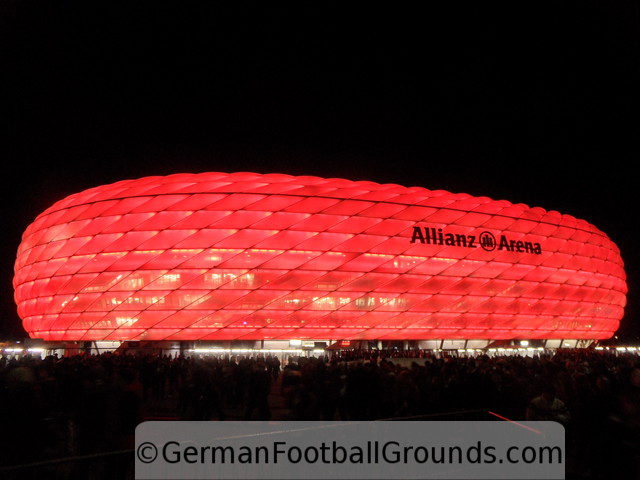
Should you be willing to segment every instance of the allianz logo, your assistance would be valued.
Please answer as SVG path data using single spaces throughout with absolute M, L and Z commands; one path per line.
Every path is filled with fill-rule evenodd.
M 471 234 L 464 234 L 445 232 L 442 228 L 414 226 L 410 242 L 431 245 L 453 246 L 467 248 L 481 248 L 486 251 L 505 250 L 510 252 L 534 254 L 538 255 L 542 254 L 541 244 L 537 242 L 510 239 L 504 234 L 495 235 L 488 231 L 483 231 L 479 235 Z

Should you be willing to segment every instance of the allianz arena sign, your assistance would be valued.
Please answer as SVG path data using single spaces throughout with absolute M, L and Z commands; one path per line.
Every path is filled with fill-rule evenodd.
M 272 174 L 215 172 L 127 180 L 86 190 L 61 200 L 39 215 L 24 233 L 15 264 L 15 298 L 24 327 L 31 336 L 48 340 L 241 340 L 304 339 L 368 340 L 483 339 L 607 339 L 618 329 L 626 301 L 626 277 L 618 248 L 606 235 L 588 222 L 555 212 L 482 197 L 365 181 Z

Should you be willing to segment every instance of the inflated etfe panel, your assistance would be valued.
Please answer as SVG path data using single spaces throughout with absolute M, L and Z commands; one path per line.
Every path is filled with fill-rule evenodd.
M 189 174 L 141 178 L 93 188 L 63 199 L 42 213 L 25 231 L 15 266 L 15 299 L 27 333 L 48 340 L 214 340 L 259 339 L 603 339 L 613 336 L 623 315 L 627 290 L 623 265 L 617 246 L 603 233 L 583 220 L 525 205 L 421 188 L 341 179 L 240 172 Z

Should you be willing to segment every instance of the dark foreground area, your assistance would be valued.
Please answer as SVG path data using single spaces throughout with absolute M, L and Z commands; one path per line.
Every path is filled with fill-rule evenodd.
M 637 459 L 640 454 L 640 355 L 588 350 L 569 350 L 532 357 L 513 356 L 435 357 L 424 351 L 396 352 L 354 351 L 317 358 L 289 358 L 283 367 L 275 356 L 238 357 L 228 356 L 196 358 L 111 354 L 0 360 L 0 453 L 0 476 L 64 478 L 131 478 L 135 427 L 144 420 L 368 420 L 405 418 L 431 420 L 555 420 L 566 426 L 567 478 L 639 478 Z

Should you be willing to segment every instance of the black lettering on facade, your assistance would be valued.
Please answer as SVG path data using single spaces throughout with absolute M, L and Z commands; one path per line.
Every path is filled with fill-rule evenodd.
M 467 247 L 467 236 L 463 234 L 456 234 L 455 237 L 455 243 L 457 246 L 466 247 Z
M 475 244 L 476 236 L 474 235 L 467 235 L 468 247 L 471 248 L 477 248 Z
M 425 243 L 425 239 L 422 233 L 422 229 L 418 226 L 414 226 L 413 228 L 413 232 L 411 240 L 411 243 L 415 243 L 417 239 L 418 241 L 419 239 L 420 243 Z
M 500 250 L 505 250 L 510 251 L 509 248 L 509 243 L 505 235 L 501 235 L 500 242 L 498 248 Z
M 453 234 L 449 233 L 448 232 L 445 236 L 445 245 L 450 246 L 456 246 L 456 238 Z
M 505 234 L 501 234 L 498 242 L 492 233 L 486 231 L 482 233 L 479 239 L 476 235 L 444 232 L 442 228 L 426 227 L 413 226 L 413 229 L 410 243 L 418 243 L 432 245 L 453 246 L 467 248 L 478 248 L 478 243 L 487 251 L 499 250 L 505 250 L 510 252 L 534 254 L 539 255 L 543 252 L 540 243 L 522 240 L 509 239 Z

